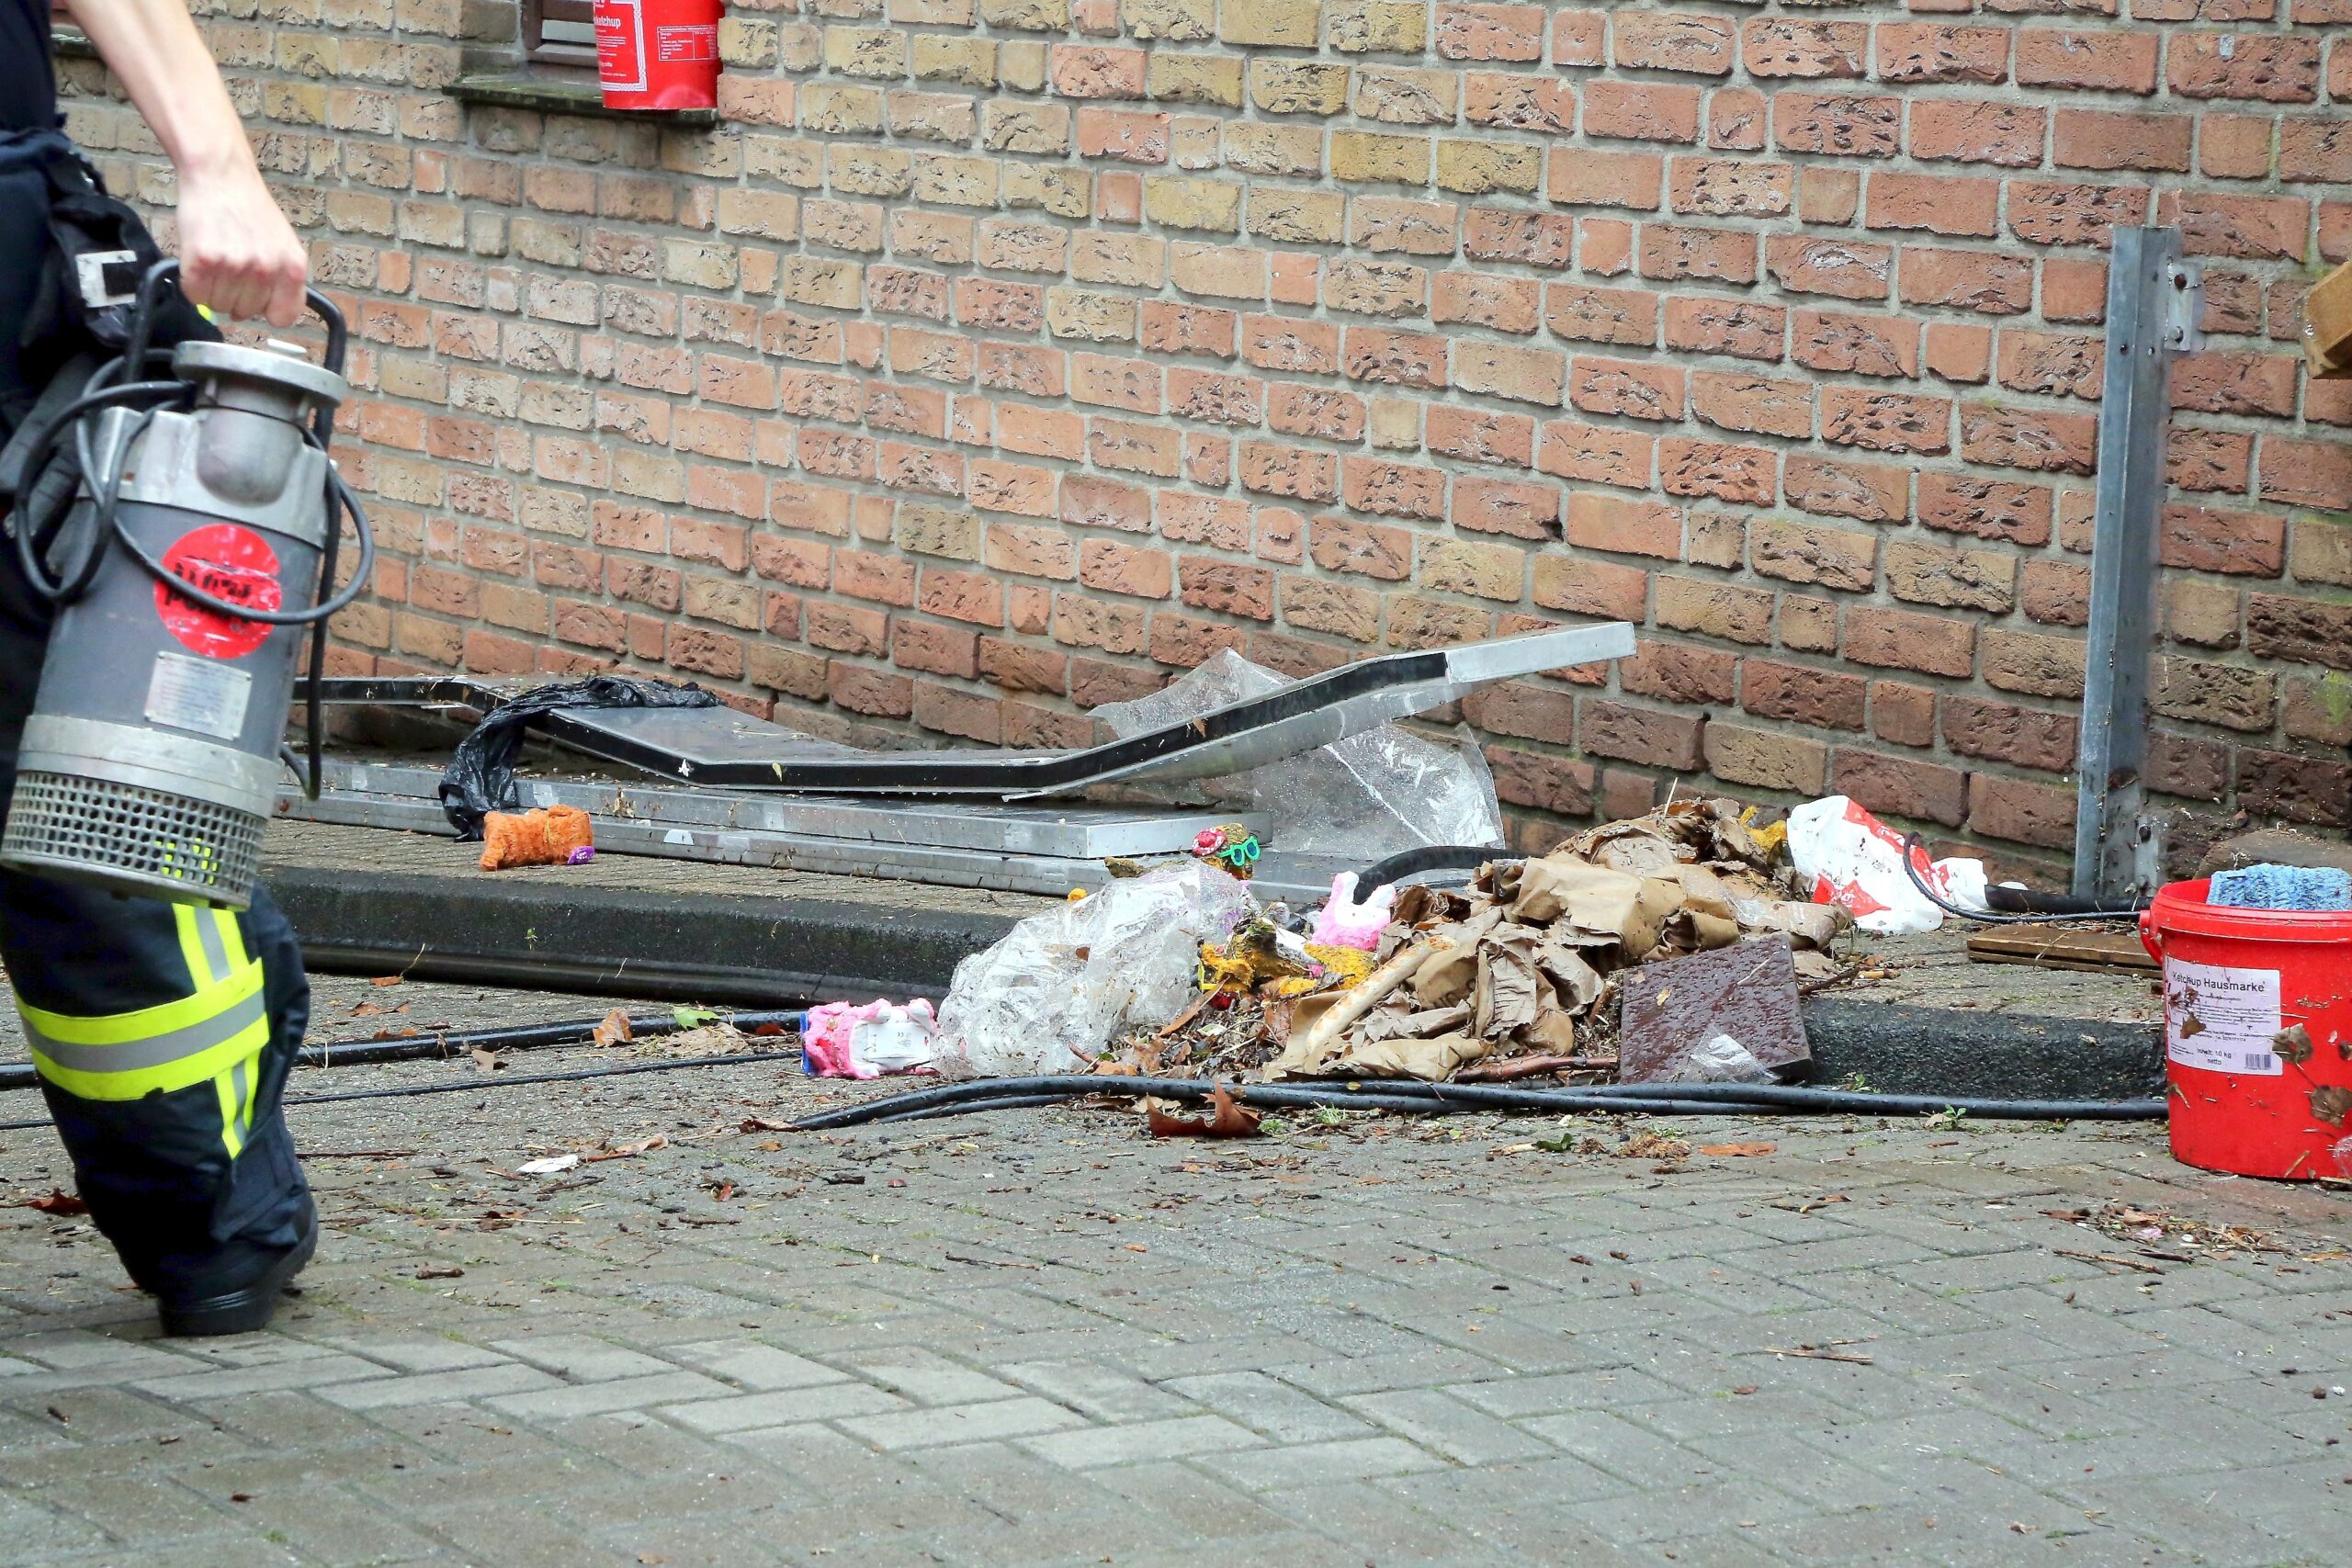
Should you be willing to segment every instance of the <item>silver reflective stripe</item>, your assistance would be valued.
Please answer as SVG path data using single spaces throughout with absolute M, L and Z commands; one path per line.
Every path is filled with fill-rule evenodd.
M 230 1074 L 237 1124 L 242 1128 L 246 1125 L 245 1110 L 247 1093 L 248 1064 L 241 1059 L 232 1066 Z
M 89 1044 L 57 1041 L 42 1033 L 28 1019 L 23 1025 L 34 1050 L 58 1066 L 74 1071 L 98 1074 L 154 1068 L 189 1057 L 225 1043 L 266 1018 L 266 1000 L 259 989 L 210 1019 L 135 1041 L 106 1044 Z
M 200 908 L 193 910 L 192 922 L 197 928 L 200 946 L 210 972 L 206 978 L 209 983 L 218 983 L 231 977 L 231 972 L 221 931 L 211 908 Z

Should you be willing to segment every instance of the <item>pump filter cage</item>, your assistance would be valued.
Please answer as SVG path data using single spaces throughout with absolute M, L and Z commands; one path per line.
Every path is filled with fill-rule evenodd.
M 209 903 L 238 910 L 248 907 L 258 873 L 266 817 L 167 791 L 78 774 L 28 771 L 19 773 L 0 843 L 0 862 L 27 874 L 94 883 L 121 891 L 141 891 L 175 902 Z

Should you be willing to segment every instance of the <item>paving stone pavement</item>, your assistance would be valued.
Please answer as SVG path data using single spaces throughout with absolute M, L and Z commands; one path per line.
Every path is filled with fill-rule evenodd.
M 1243 1144 L 1152 1142 L 1128 1113 L 1057 1109 L 811 1136 L 762 1127 L 843 1091 L 750 1066 L 297 1109 L 329 1232 L 303 1292 L 268 1333 L 221 1342 L 164 1341 L 85 1223 L 19 1206 L 0 1211 L 0 1562 L 55 1563 L 910 1564 L 1722 1565 L 1783 1563 L 2343 1564 L 2352 1551 L 2352 1282 L 2346 1197 L 2182 1170 L 2152 1127 L 1945 1127 L 1920 1122 L 1717 1120 L 1667 1128 L 1700 1143 L 1769 1142 L 1769 1155 L 1625 1157 L 1608 1122 L 1344 1119 Z M 2111 1201 L 2263 1230 L 2280 1248 L 2199 1257 L 2052 1217 Z M 19 1204 L 63 1179 L 45 1131 L 0 1131 L 0 1194 Z M 300 1092 L 444 1079 L 461 1069 L 431 1064 L 300 1077 Z M 534 1154 L 616 1149 L 659 1134 L 666 1145 L 536 1179 L 513 1173 Z M 538 1053 L 510 1071 L 581 1065 L 582 1055 Z

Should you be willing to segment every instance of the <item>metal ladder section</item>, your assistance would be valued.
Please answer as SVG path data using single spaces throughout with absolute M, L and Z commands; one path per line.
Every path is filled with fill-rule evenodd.
M 523 807 L 571 806 L 591 813 L 599 853 L 616 853 L 1059 897 L 1073 889 L 1096 890 L 1110 879 L 1107 858 L 1161 858 L 1187 852 L 1201 829 L 1238 820 L 1262 833 L 1266 824 L 1246 814 L 1182 808 L 789 796 L 609 780 L 523 778 L 516 781 Z M 288 819 L 451 836 L 454 831 L 436 796 L 440 773 L 431 767 L 332 761 L 325 765 L 322 795 L 311 802 L 292 786 L 281 793 L 277 814 Z M 1272 846 L 1261 858 L 1254 885 L 1264 897 L 1307 902 L 1322 899 L 1338 872 L 1363 869 L 1354 858 L 1301 854 Z
M 708 788 L 831 795 L 956 796 L 1013 802 L 1072 795 L 1112 782 L 1178 782 L 1227 776 L 1347 739 L 1387 721 L 1427 711 L 1502 680 L 1631 656 L 1636 642 L 1630 623 L 1611 622 L 1555 628 L 1458 647 L 1374 656 L 1186 720 L 1082 750 L 1021 751 L 967 750 L 869 752 L 823 742 L 728 708 L 587 708 L 553 711 L 535 723 L 546 738 L 574 751 Z M 463 677 L 330 678 L 318 683 L 323 704 L 466 706 L 487 711 L 526 690 Z

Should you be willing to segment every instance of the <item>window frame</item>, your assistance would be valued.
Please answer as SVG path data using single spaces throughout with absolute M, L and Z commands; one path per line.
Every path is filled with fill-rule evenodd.
M 563 40 L 549 41 L 544 34 L 548 22 L 569 23 L 594 28 L 594 0 L 518 0 L 518 39 L 523 61 L 529 64 L 594 72 L 597 62 L 594 45 Z

